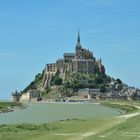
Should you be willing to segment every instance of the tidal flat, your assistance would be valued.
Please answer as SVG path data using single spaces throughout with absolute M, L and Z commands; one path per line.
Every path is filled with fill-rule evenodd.
M 96 116 L 92 116 L 83 118 L 79 118 L 74 116 L 73 118 L 69 118 L 65 117 L 63 120 L 61 117 L 61 119 L 44 123 L 45 122 L 27 123 L 3 124 L 0 125 L 0 140 L 20 140 L 18 139 L 25 140 L 78 140 L 102 140 L 100 139 L 107 140 L 139 140 L 140 135 L 139 130 L 140 132 L 140 119 L 139 110 L 136 110 L 137 114 L 132 116 L 129 115 L 133 113 L 131 112 L 130 111 L 128 117 L 122 117 L 125 115 L 122 115 L 119 118 L 120 114 L 115 114 L 110 116 L 106 115 L 103 116 L 100 112 L 98 115 L 99 109 L 98 107 L 96 112 L 95 109 L 91 103 L 91 109 L 90 107 L 82 106 L 80 103 L 81 111 L 78 105 L 76 109 L 76 107 L 63 104 L 63 107 L 59 106 L 58 104 L 52 104 L 56 106 L 60 109 L 62 107 L 65 113 L 64 107 L 65 108 L 66 108 L 70 107 L 78 112 L 78 110 L 83 112 L 83 108 L 89 112 L 88 108 L 96 114 Z M 109 107 L 105 107 L 105 108 L 109 109 L 108 108 L 112 111 L 117 111 L 117 110 Z M 124 105 L 129 104 L 123 102 L 121 109 L 122 109 Z M 30 106 L 28 108 L 24 110 L 19 110 L 21 111 L 30 110 Z M 34 108 L 40 104 L 35 104 L 35 107 L 33 104 Z M 48 103 L 48 107 L 49 107 L 53 105 Z M 33 116 L 36 117 L 36 114 L 32 113 Z M 46 114 L 37 114 L 41 116 Z M 43 106 L 45 105 L 46 109 L 48 110 L 45 103 Z M 50 111 L 50 112 L 54 110 L 53 107 Z M 136 106 L 140 106 L 139 102 Z M 39 109 L 41 112 L 40 108 L 42 105 L 41 103 Z M 100 105 L 100 106 L 104 108 L 104 106 Z M 100 117 L 98 116 L 100 113 Z M 82 114 L 78 115 L 81 116 Z M 75 111 L 74 114 L 76 114 Z M 104 111 L 103 114 L 105 114 Z
M 87 119 L 99 117 L 98 118 L 106 117 L 110 117 L 117 116 L 121 114 L 119 111 L 112 108 L 97 104 L 80 104 L 54 103 L 28 103 L 28 108 L 24 109 L 16 109 L 12 112 L 4 114 L 0 114 L 0 124 L 10 124 L 29 123 L 48 123 L 61 120 L 72 119 Z

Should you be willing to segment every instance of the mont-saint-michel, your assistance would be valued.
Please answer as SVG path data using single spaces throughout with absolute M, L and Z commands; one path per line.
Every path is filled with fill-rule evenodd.
M 0 3 L 0 140 L 140 140 L 140 79 L 139 75 L 140 71 L 140 64 L 138 61 L 140 57 L 140 0 L 48 0 L 1 0 Z
M 115 79 L 110 76 L 106 74 L 104 64 L 103 66 L 101 58 L 97 59 L 92 51 L 84 48 L 81 43 L 80 34 L 79 29 L 78 32 L 77 41 L 75 47 L 75 52 L 65 53 L 63 54 L 63 58 L 61 58 L 57 59 L 55 63 L 46 64 L 46 66 L 44 70 L 40 73 L 35 76 L 35 80 L 30 83 L 23 91 L 19 92 L 16 92 L 18 91 L 12 93 L 13 101 L 37 101 L 44 100 L 57 101 L 61 101 L 65 102 L 66 101 L 75 102 L 79 101 L 81 102 L 97 100 L 113 99 L 134 100 L 139 100 L 140 98 L 140 90 L 136 88 L 128 86 L 119 79 Z

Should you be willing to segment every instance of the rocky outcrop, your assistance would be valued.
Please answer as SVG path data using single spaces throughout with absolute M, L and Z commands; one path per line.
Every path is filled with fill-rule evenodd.
M 14 111 L 14 109 L 10 107 L 6 107 L 8 108 L 0 109 L 0 113 L 6 113 Z

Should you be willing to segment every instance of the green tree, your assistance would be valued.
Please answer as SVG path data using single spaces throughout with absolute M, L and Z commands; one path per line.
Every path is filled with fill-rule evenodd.
M 106 88 L 104 84 L 103 84 L 101 85 L 100 86 L 100 92 L 105 92 L 106 90 Z
M 103 82 L 103 77 L 101 75 L 97 75 L 94 80 L 96 84 L 102 84 Z
M 38 73 L 35 77 L 35 83 L 36 83 L 42 80 L 43 77 L 41 73 Z
M 120 84 L 122 84 L 122 81 L 120 79 L 116 79 L 116 81 Z
M 61 85 L 62 83 L 62 78 L 61 78 L 57 76 L 53 79 L 54 86 L 55 85 Z

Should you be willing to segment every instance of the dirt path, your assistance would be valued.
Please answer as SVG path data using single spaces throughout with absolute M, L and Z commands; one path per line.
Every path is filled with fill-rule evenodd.
M 57 133 L 53 135 L 64 136 L 72 136 L 72 138 L 66 140 L 81 140 L 85 137 L 87 137 L 97 134 L 94 132 L 87 132 L 85 133 L 78 133 L 80 134 L 76 133 L 78 134 L 74 133 L 76 134 L 72 133 Z
M 130 118 L 135 116 L 140 115 L 140 112 L 136 112 L 136 113 L 127 114 L 125 115 L 118 116 L 115 118 Z

